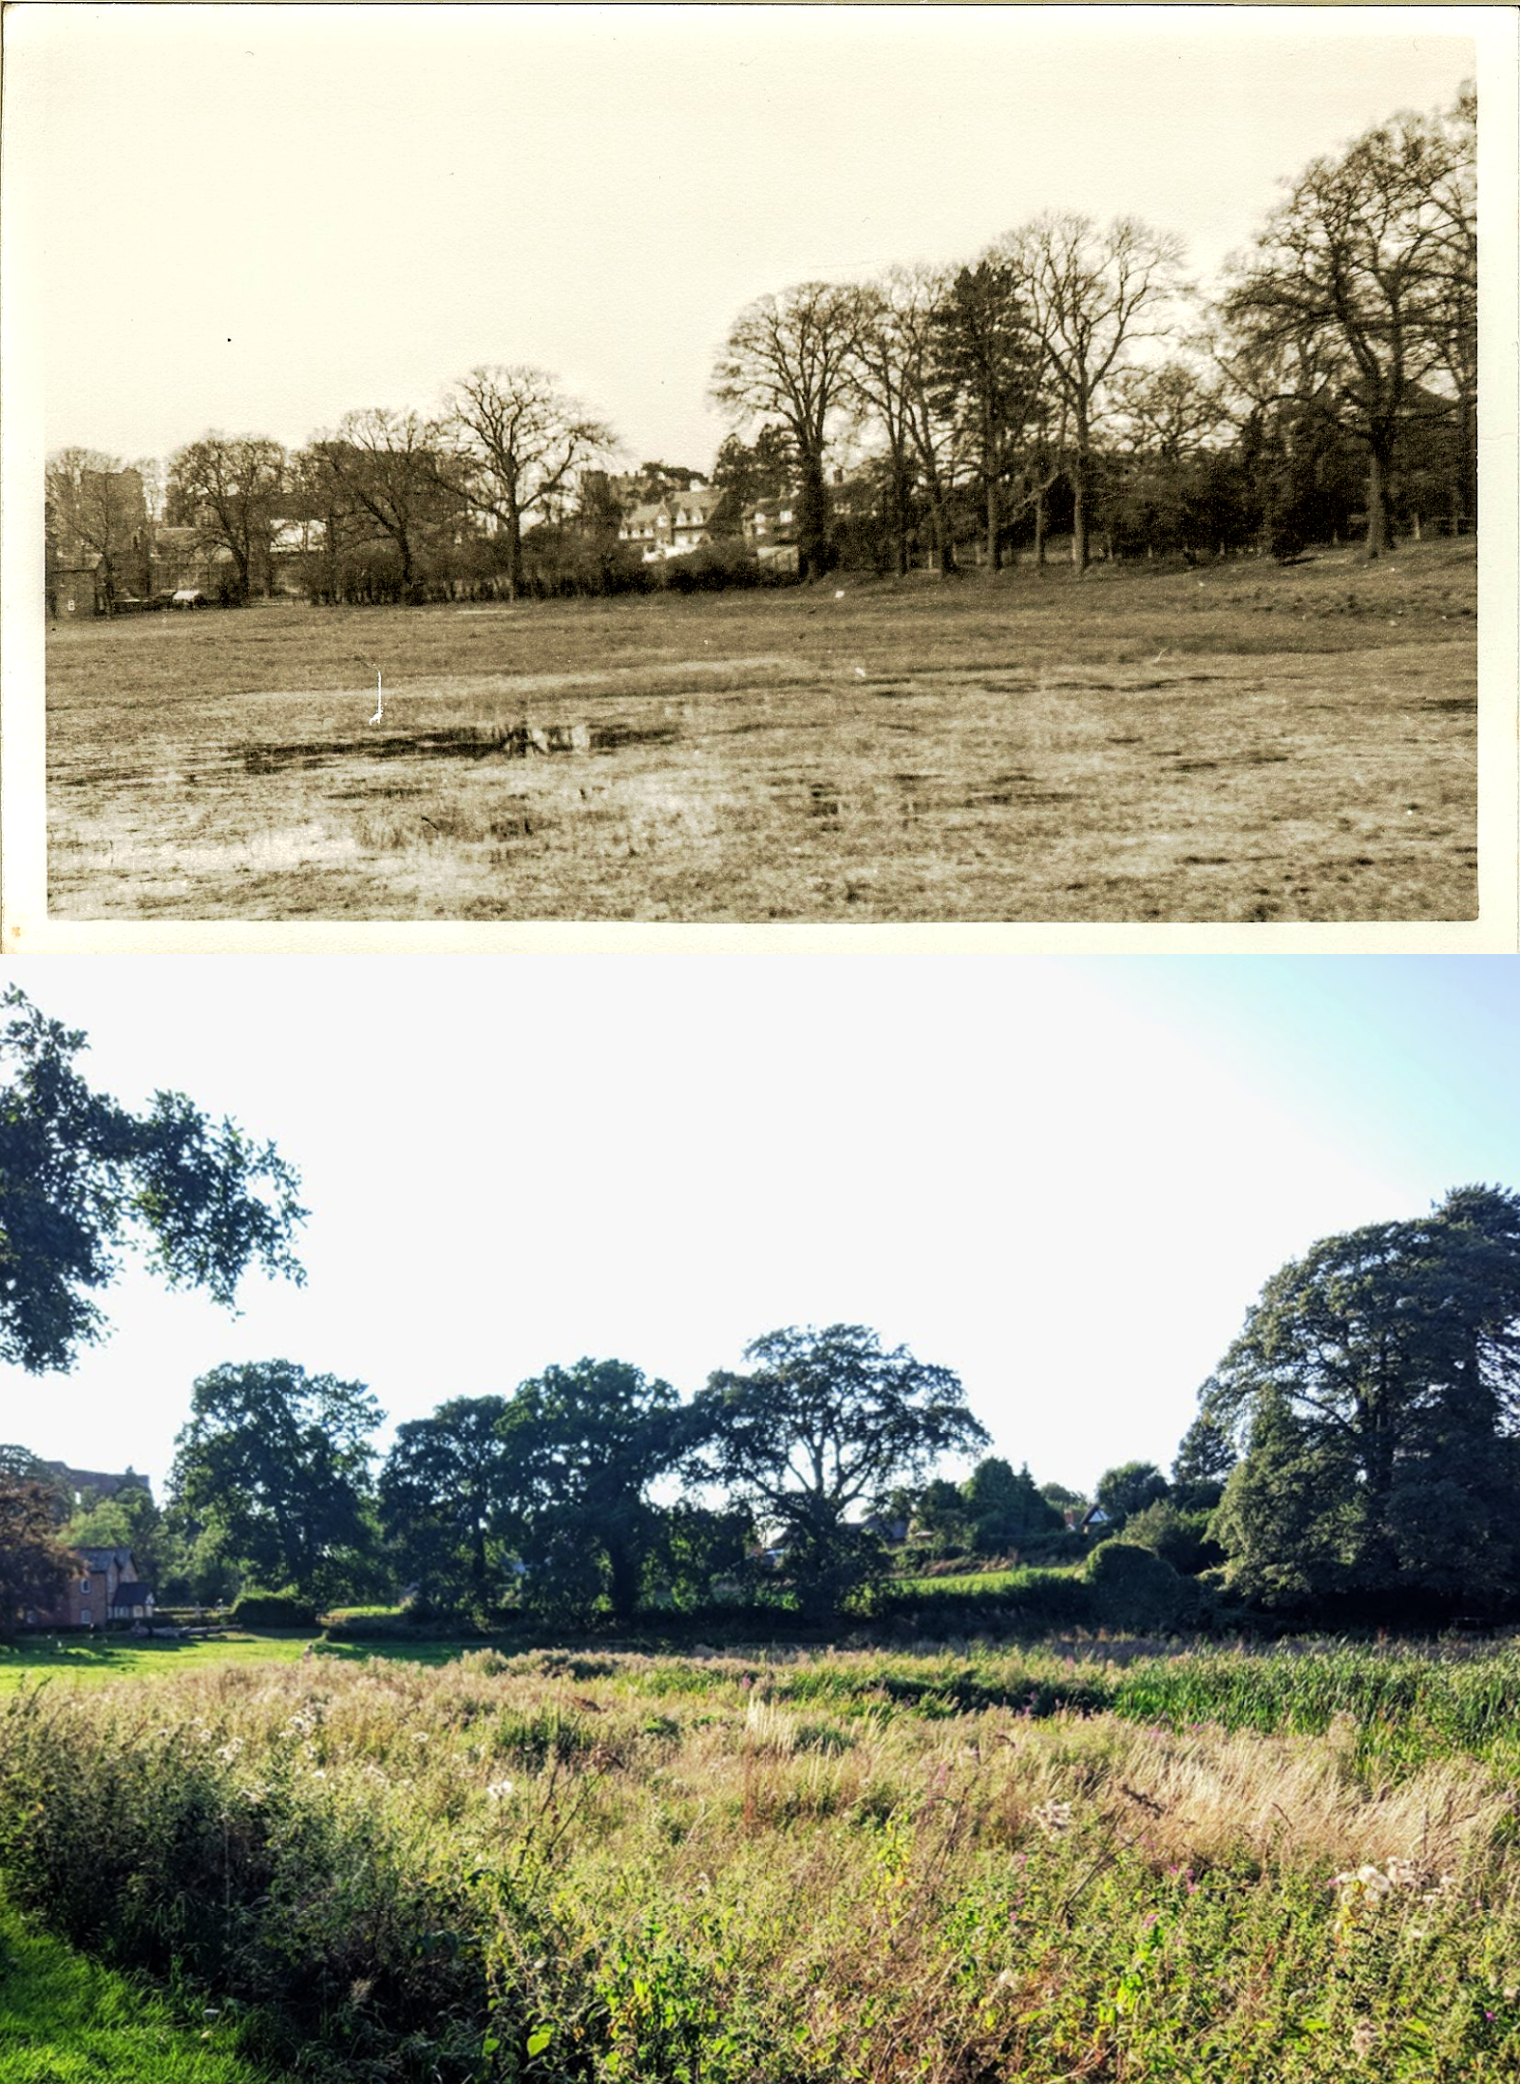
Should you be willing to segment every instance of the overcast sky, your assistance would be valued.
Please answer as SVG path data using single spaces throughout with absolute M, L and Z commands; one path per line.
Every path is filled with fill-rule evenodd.
M 131 1272 L 105 1298 L 115 1335 L 66 1377 L 0 1368 L 0 1435 L 81 1467 L 136 1466 L 162 1484 L 196 1377 L 223 1362 L 285 1358 L 370 1385 L 392 1422 L 428 1414 L 447 1397 L 509 1391 L 548 1363 L 616 1355 L 691 1392 L 753 1337 L 786 1324 L 856 1321 L 958 1373 L 998 1452 L 1078 1488 L 1130 1457 L 1169 1462 L 1207 1376 L 1269 1274 L 1323 1234 L 1420 1212 L 1459 1182 L 1520 1186 L 1519 965 L 1503 957 L 638 956 L 42 957 L 18 967 L 36 1004 L 89 1034 L 88 1078 L 135 1108 L 166 1086 L 274 1141 L 304 1175 L 306 1288 L 250 1279 L 239 1318 Z
M 47 448 L 77 444 L 128 457 L 162 456 L 213 427 L 301 444 L 357 406 L 431 407 L 447 382 L 480 362 L 527 362 L 549 370 L 620 433 L 627 463 L 655 457 L 705 470 L 725 429 L 704 399 L 716 349 L 746 302 L 807 278 L 864 278 L 894 261 L 957 262 L 1043 208 L 1135 215 L 1186 238 L 1191 272 L 1207 285 L 1227 252 L 1247 244 L 1287 178 L 1399 109 L 1444 106 L 1475 68 L 1474 37 L 1504 36 L 1503 9 L 621 6 L 24 6 L 7 15 L 9 235 L 32 228 L 16 287 L 43 313 Z

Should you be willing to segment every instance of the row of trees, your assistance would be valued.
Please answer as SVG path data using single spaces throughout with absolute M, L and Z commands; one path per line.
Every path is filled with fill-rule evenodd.
M 196 1384 L 190 1420 L 180 1437 L 166 1521 L 144 1491 L 118 1493 L 74 1538 L 174 1544 L 156 1559 L 205 1592 L 250 1573 L 323 1599 L 406 1580 L 440 1601 L 471 1604 L 521 1571 L 532 1601 L 579 1615 L 601 1602 L 622 1619 L 658 1584 L 696 1596 L 768 1533 L 805 1614 L 828 1614 L 880 1566 L 884 1521 L 910 1510 L 931 1541 L 988 1552 L 1048 1539 L 1060 1507 L 1086 1502 L 987 1457 L 959 1487 L 931 1475 L 938 1459 L 987 1445 L 954 1375 L 851 1325 L 770 1333 L 688 1402 L 621 1360 L 549 1369 L 508 1396 L 456 1400 L 401 1428 L 376 1481 L 372 1437 L 381 1413 L 366 1387 L 280 1362 L 215 1370 Z M 1501 1612 L 1520 1606 L 1520 1193 L 1483 1185 L 1457 1188 L 1426 1216 L 1329 1237 L 1273 1276 L 1205 1389 L 1168 1479 L 1150 1463 L 1121 1463 L 1097 1486 L 1107 1527 L 1192 1571 L 1220 1558 L 1231 1588 L 1252 1601 L 1308 1614 Z M 65 1368 L 106 1329 L 96 1296 L 135 1242 L 173 1285 L 202 1286 L 225 1305 L 249 1266 L 297 1279 L 298 1178 L 276 1150 L 168 1092 L 137 1116 L 90 1088 L 75 1066 L 85 1038 L 47 1019 L 11 986 L 0 1047 L 0 1356 L 34 1373 Z M 65 1563 L 49 1473 L 20 1451 L 0 1457 L 0 1599 L 8 1616 Z
M 1096 513 L 1108 532 L 1215 543 L 1263 521 L 1280 549 L 1334 518 L 1333 475 L 1349 454 L 1361 459 L 1369 556 L 1391 543 L 1395 467 L 1428 472 L 1435 456 L 1453 516 L 1475 514 L 1476 307 L 1475 94 L 1466 88 L 1449 112 L 1399 117 L 1304 171 L 1246 254 L 1230 261 L 1220 297 L 1206 305 L 1181 281 L 1182 242 L 1128 217 L 1102 227 L 1081 214 L 1046 213 L 1004 236 L 972 264 L 951 269 L 895 268 L 867 286 L 809 283 L 753 303 L 734 325 L 714 377 L 713 396 L 740 420 L 782 429 L 799 486 L 799 551 L 804 572 L 817 574 L 830 559 L 827 461 L 832 442 L 871 438 L 900 572 L 916 517 L 926 516 L 941 567 L 948 568 L 968 493 L 982 509 L 986 561 L 997 567 L 1013 517 L 1027 512 L 1039 560 L 1051 495 L 1060 484 L 1069 499 L 1073 562 L 1087 568 Z M 1162 335 L 1190 338 L 1184 355 L 1139 363 L 1135 350 Z
M 58 1542 L 132 1545 L 140 1566 L 159 1574 L 158 1594 L 218 1603 L 254 1582 L 319 1605 L 407 1594 L 432 1610 L 492 1610 L 508 1599 L 556 1621 L 585 1623 L 599 1609 L 626 1624 L 649 1599 L 705 1602 L 715 1577 L 755 1581 L 754 1547 L 763 1532 L 783 1555 L 785 1580 L 805 1618 L 826 1620 L 884 1565 L 883 1532 L 867 1518 L 944 1453 L 986 1442 L 955 1377 L 853 1325 L 771 1333 L 746 1349 L 747 1371 L 717 1373 L 690 1403 L 631 1364 L 609 1359 L 549 1368 L 510 1395 L 451 1399 L 429 1417 L 402 1424 L 377 1476 L 373 1434 L 383 1414 L 365 1386 L 280 1361 L 218 1368 L 194 1384 L 190 1419 L 179 1437 L 167 1508 L 160 1513 L 145 1488 L 126 1486 L 53 1529 Z M 49 1472 L 19 1448 L 0 1459 L 34 1501 Z M 661 1503 L 660 1486 L 683 1488 Z
M 62 1527 L 47 1472 L 16 1449 L 0 1455 L 0 1540 L 7 1597 L 37 1599 L 38 1553 L 61 1540 L 130 1544 L 170 1593 L 214 1602 L 252 1581 L 290 1589 L 314 1605 L 408 1592 L 431 1610 L 484 1611 L 512 1603 L 558 1623 L 583 1626 L 599 1611 L 626 1625 L 647 1605 L 704 1606 L 718 1589 L 759 1599 L 783 1585 L 806 1620 L 826 1623 L 889 1567 L 889 1550 L 912 1527 L 911 1559 L 1017 1553 L 1057 1561 L 1076 1548 L 1066 1512 L 1089 1501 L 986 1454 L 962 1483 L 929 1474 L 938 1459 L 988 1444 L 954 1377 L 854 1325 L 775 1331 L 747 1348 L 745 1371 L 718 1371 L 690 1402 L 622 1360 L 551 1367 L 510 1394 L 456 1399 L 400 1427 L 377 1475 L 372 1437 L 382 1413 L 365 1387 L 280 1362 L 217 1369 L 196 1383 L 164 1513 L 130 1487 Z M 1313 1621 L 1416 1622 L 1513 1612 L 1520 1601 L 1520 1195 L 1493 1186 L 1456 1188 L 1427 1215 L 1324 1239 L 1273 1276 L 1210 1380 L 1168 1475 L 1147 1461 L 1118 1464 L 1097 1484 L 1098 1534 L 1150 1551 L 1184 1575 L 1208 1572 L 1238 1600 Z
M 268 589 L 277 542 L 293 553 L 301 586 L 316 599 L 421 599 L 440 585 L 498 584 L 515 599 L 524 585 L 524 537 L 529 528 L 574 514 L 595 522 L 600 482 L 590 466 L 612 454 L 616 438 L 542 371 L 522 366 L 478 367 L 458 380 L 432 415 L 379 408 L 350 412 L 336 429 L 292 453 L 268 438 L 211 433 L 179 450 L 164 467 L 136 464 L 153 520 L 166 528 L 192 528 L 201 549 L 226 561 L 235 598 Z M 109 568 L 127 563 L 142 523 L 119 459 L 71 448 L 49 459 L 46 484 L 50 529 L 56 539 L 79 544 Z
M 894 267 L 869 284 L 808 283 L 756 300 L 735 320 L 716 362 L 711 394 L 735 426 L 719 453 L 713 481 L 731 490 L 730 529 L 744 501 L 785 481 L 793 495 L 800 573 L 813 578 L 839 560 L 902 573 L 923 547 L 946 572 L 971 533 L 994 569 L 1016 541 L 1032 543 L 1037 565 L 1053 528 L 1070 533 L 1073 562 L 1086 570 L 1098 535 L 1110 551 L 1227 549 L 1262 540 L 1279 556 L 1346 531 L 1362 509 L 1369 556 L 1388 548 L 1399 515 L 1467 528 L 1476 514 L 1477 268 L 1475 193 L 1476 99 L 1468 86 L 1448 111 L 1400 116 L 1304 170 L 1210 301 L 1183 282 L 1181 240 L 1137 221 L 1045 212 L 959 267 Z M 421 599 L 441 590 L 541 587 L 604 591 L 638 581 L 639 560 L 617 544 L 619 509 L 606 472 L 618 438 L 541 369 L 488 365 L 462 376 L 433 411 L 359 410 L 294 454 L 265 439 L 211 434 L 144 472 L 158 511 L 226 559 L 241 597 L 268 581 L 277 525 L 313 524 L 297 576 L 314 599 Z M 109 459 L 73 449 L 52 460 L 47 487 L 55 523 L 110 562 L 130 525 Z M 842 459 L 851 464 L 848 514 L 834 514 L 831 482 Z

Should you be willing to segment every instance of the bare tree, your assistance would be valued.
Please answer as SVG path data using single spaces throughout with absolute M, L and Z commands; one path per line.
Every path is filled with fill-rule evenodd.
M 416 412 L 373 408 L 348 413 L 335 434 L 312 445 L 326 476 L 326 497 L 336 513 L 345 513 L 363 524 L 355 533 L 376 533 L 393 545 L 399 564 L 399 583 L 403 597 L 414 600 L 420 595 L 422 559 L 428 549 L 461 511 L 459 498 L 441 476 L 442 435 L 437 425 Z
M 1231 376 L 1264 406 L 1283 400 L 1310 404 L 1318 414 L 1365 446 L 1368 458 L 1366 555 L 1377 558 L 1392 542 L 1391 479 L 1400 428 L 1415 420 L 1456 415 L 1465 423 L 1476 393 L 1476 260 L 1471 103 L 1461 101 L 1446 120 L 1404 115 L 1358 139 L 1341 158 L 1314 160 L 1267 221 L 1250 258 L 1233 263 L 1221 311 L 1229 339 L 1224 363 Z
M 510 598 L 517 599 L 523 580 L 522 532 L 530 518 L 555 518 L 557 507 L 574 491 L 580 470 L 615 451 L 618 443 L 610 427 L 590 416 L 579 403 L 563 394 L 553 376 L 530 366 L 478 366 L 456 384 L 446 400 L 443 423 L 448 446 L 440 461 L 440 474 L 454 493 L 501 534 Z
M 810 282 L 751 303 L 737 318 L 715 365 L 710 394 L 742 426 L 757 418 L 782 422 L 793 439 L 799 476 L 797 495 L 799 570 L 804 578 L 820 577 L 827 564 L 828 502 L 825 460 L 833 423 L 851 397 L 852 356 L 862 321 L 860 293 L 852 287 Z
M 139 471 L 124 467 L 119 458 L 78 447 L 57 451 L 47 462 L 45 473 L 46 533 L 50 564 L 56 569 L 88 563 L 93 567 L 105 611 L 111 615 L 128 576 L 141 586 L 148 559 L 148 518 Z
M 1217 377 L 1189 361 L 1173 357 L 1160 365 L 1126 370 L 1114 381 L 1113 408 L 1119 439 L 1119 455 L 1128 465 L 1132 490 L 1142 494 L 1142 503 L 1154 518 L 1163 521 L 1172 540 L 1193 555 L 1188 491 L 1190 480 L 1204 454 L 1234 436 L 1237 426 Z
M 191 515 L 204 549 L 225 549 L 234 563 L 237 598 L 246 602 L 256 583 L 268 591 L 272 540 L 286 469 L 286 453 L 278 442 L 260 437 L 229 437 L 214 431 L 177 452 L 170 463 L 170 485 L 177 509 Z
M 1007 258 L 1023 283 L 1048 370 L 1065 409 L 1071 439 L 1070 470 L 1074 501 L 1072 558 L 1080 572 L 1090 564 L 1089 536 L 1095 430 L 1106 413 L 1110 383 L 1125 366 L 1135 342 L 1155 334 L 1164 309 L 1180 292 L 1181 242 L 1175 235 L 1153 231 L 1135 219 L 1118 218 L 1103 230 L 1085 215 L 1046 213 L 1003 239 L 993 251 Z
M 916 482 L 923 485 L 941 574 L 956 569 L 951 506 L 960 466 L 958 421 L 936 376 L 937 318 L 952 279 L 946 271 L 920 266 L 888 268 L 878 282 L 858 292 L 858 320 L 847 365 L 849 385 L 859 405 L 877 421 L 886 436 L 900 572 L 907 569 L 906 537 L 909 496 Z

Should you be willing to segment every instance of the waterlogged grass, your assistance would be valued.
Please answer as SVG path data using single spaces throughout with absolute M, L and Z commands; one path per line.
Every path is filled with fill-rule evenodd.
M 1414 545 L 1370 568 L 1344 550 L 1287 571 L 1250 559 L 1191 572 L 1132 567 L 937 583 L 860 580 L 753 596 L 331 611 L 286 603 L 206 616 L 150 616 L 58 628 L 48 646 L 49 910 L 68 917 L 878 921 L 1398 919 L 1474 917 L 1476 841 L 1475 557 L 1468 542 Z M 384 672 L 383 720 L 373 725 L 377 667 Z
M 115 1946 L 213 2004 L 245 2007 L 245 2036 L 278 2068 L 337 2079 L 671 2080 L 671 2084 L 983 2084 L 992 2078 L 1141 2080 L 1501 2080 L 1520 2074 L 1520 1870 L 1507 1713 L 1520 1673 L 1516 1647 L 1302 1645 L 1165 1654 L 1159 1645 L 1078 1640 L 1030 1648 L 676 1656 L 479 1650 L 441 1668 L 377 1659 L 228 1664 L 142 1685 L 25 1687 L 0 1708 L 0 1865 L 12 1894 L 90 1948 Z
M 244 2061 L 235 2050 L 236 2023 L 217 2018 L 197 2027 L 189 2025 L 158 1996 L 69 1948 L 64 1942 L 27 1924 L 0 1902 L 0 2084 L 271 2084 L 268 2074 Z

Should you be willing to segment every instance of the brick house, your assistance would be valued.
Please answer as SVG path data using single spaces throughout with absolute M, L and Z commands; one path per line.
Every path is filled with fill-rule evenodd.
M 29 1624 L 49 1627 L 94 1629 L 115 1621 L 151 1620 L 155 1602 L 152 1590 L 139 1579 L 130 1549 L 88 1547 L 74 1551 L 79 1568 L 69 1581 L 60 1604 L 46 1610 L 30 1610 L 25 1617 Z

